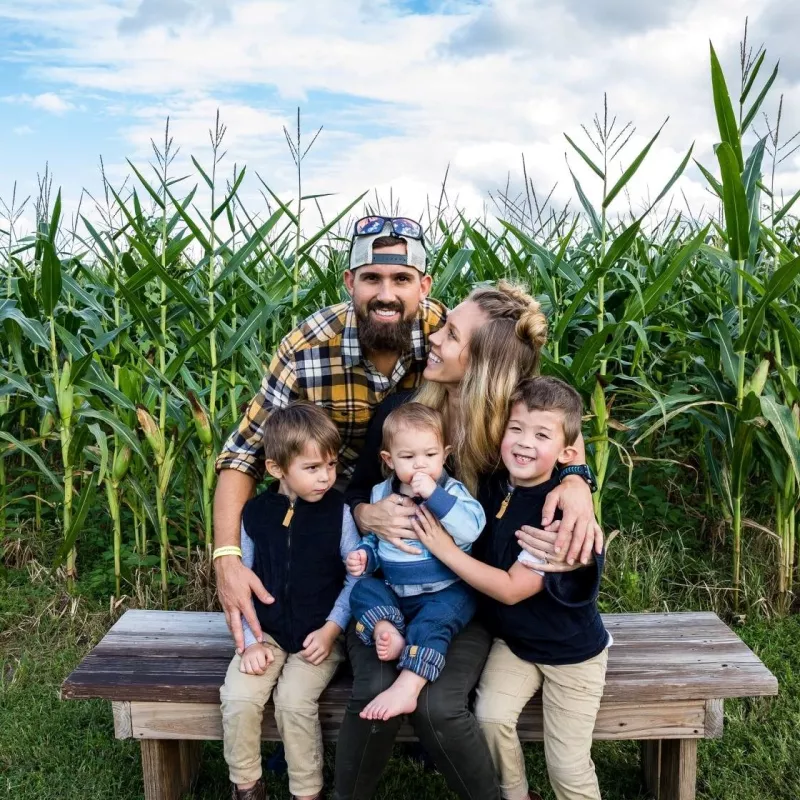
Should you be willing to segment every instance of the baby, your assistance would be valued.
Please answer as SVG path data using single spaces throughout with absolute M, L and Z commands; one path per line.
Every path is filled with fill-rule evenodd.
M 449 643 L 470 621 L 475 611 L 476 601 L 473 591 L 417 541 L 407 541 L 419 551 L 413 556 L 369 533 L 357 549 L 346 558 L 349 575 L 371 574 L 380 566 L 384 578 L 365 577 L 353 587 L 350 602 L 358 636 L 367 645 L 375 644 L 378 658 L 383 661 L 397 661 L 401 673 L 393 685 L 368 704 L 361 713 L 362 718 L 383 720 L 414 711 L 419 694 L 428 681 L 435 681 L 443 668 Z M 372 489 L 371 502 L 375 503 L 393 493 L 407 496 L 426 506 L 439 520 L 459 548 L 467 553 L 484 528 L 485 518 L 482 508 L 461 483 L 448 475 L 443 466 L 450 450 L 444 443 L 444 420 L 439 412 L 418 403 L 407 403 L 391 412 L 384 422 L 382 459 L 393 475 Z

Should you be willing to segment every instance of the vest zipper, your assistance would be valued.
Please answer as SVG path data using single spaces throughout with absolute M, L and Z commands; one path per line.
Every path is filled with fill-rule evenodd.
M 292 629 L 290 596 L 291 560 L 292 529 L 291 525 L 294 514 L 294 501 L 290 501 L 289 507 L 283 520 L 283 524 L 287 529 L 287 550 L 286 573 L 286 579 L 284 591 L 286 614 L 289 621 L 287 632 L 287 638 Z
M 513 487 L 507 494 L 502 502 L 500 507 L 496 515 L 496 519 L 500 519 L 504 516 L 513 494 Z

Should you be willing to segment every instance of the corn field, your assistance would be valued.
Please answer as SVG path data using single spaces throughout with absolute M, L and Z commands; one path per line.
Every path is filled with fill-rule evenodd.
M 54 564 L 72 587 L 81 567 L 82 536 L 89 528 L 108 527 L 116 597 L 141 573 L 153 576 L 165 604 L 178 566 L 210 560 L 215 455 L 257 389 L 276 344 L 293 323 L 317 308 L 341 301 L 349 221 L 365 206 L 362 195 L 311 232 L 308 221 L 317 199 L 302 195 L 303 149 L 298 131 L 287 138 L 297 169 L 297 196 L 284 202 L 261 180 L 261 207 L 248 208 L 241 195 L 245 168 L 222 177 L 224 127 L 217 118 L 208 157 L 192 156 L 193 178 L 173 174 L 175 150 L 168 128 L 149 168 L 131 164 L 132 180 L 116 188 L 107 179 L 90 218 L 79 212 L 71 226 L 63 220 L 61 198 L 44 175 L 36 201 L 4 201 L 0 235 L 0 542 L 34 530 L 57 527 L 61 543 Z M 708 211 L 698 218 L 662 206 L 692 158 L 692 148 L 644 212 L 633 214 L 625 191 L 661 131 L 638 153 L 629 153 L 630 126 L 620 126 L 603 108 L 580 141 L 567 137 L 579 210 L 556 211 L 540 203 L 526 174 L 523 192 L 495 196 L 498 218 L 469 219 L 448 204 L 445 189 L 426 217 L 435 295 L 451 307 L 479 283 L 506 277 L 528 286 L 542 303 L 552 327 L 543 367 L 581 389 L 590 415 L 584 433 L 599 484 L 595 510 L 601 522 L 608 492 L 635 490 L 639 467 L 651 461 L 678 463 L 705 497 L 707 510 L 724 522 L 730 555 L 733 604 L 740 602 L 743 535 L 756 530 L 774 542 L 777 603 L 786 612 L 792 603 L 800 490 L 800 221 L 793 211 L 800 192 L 787 199 L 774 192 L 776 172 L 795 144 L 781 138 L 780 115 L 772 122 L 762 114 L 778 71 L 768 73 L 763 47 L 754 53 L 743 45 L 740 83 L 733 97 L 712 47 L 711 84 L 719 133 L 715 163 L 696 163 L 708 183 Z M 35 206 L 36 232 L 19 238 L 14 229 L 28 205 Z

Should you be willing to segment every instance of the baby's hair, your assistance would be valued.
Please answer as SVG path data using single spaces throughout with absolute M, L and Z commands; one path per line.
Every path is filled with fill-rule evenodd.
M 564 419 L 563 427 L 566 447 L 573 445 L 580 435 L 583 409 L 581 395 L 572 387 L 560 380 L 552 377 L 541 376 L 522 381 L 511 396 L 509 410 L 519 403 L 523 403 L 529 411 L 559 411 L 563 413 Z
M 299 401 L 271 412 L 265 426 L 263 442 L 265 458 L 274 461 L 282 470 L 286 470 L 294 459 L 302 453 L 309 442 L 314 442 L 323 458 L 337 455 L 341 444 L 339 431 L 326 412 L 315 404 L 303 401 Z
M 408 402 L 393 410 L 386 418 L 383 425 L 383 450 L 389 451 L 395 435 L 402 429 L 427 430 L 433 431 L 443 446 L 445 442 L 444 419 L 440 412 L 428 406 L 415 402 Z

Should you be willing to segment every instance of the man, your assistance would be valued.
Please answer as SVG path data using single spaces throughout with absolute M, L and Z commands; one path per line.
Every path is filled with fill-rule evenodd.
M 397 389 L 411 389 L 419 385 L 428 354 L 428 336 L 443 324 L 446 309 L 428 296 L 432 278 L 426 274 L 427 260 L 421 225 L 407 218 L 366 217 L 356 222 L 344 283 L 351 301 L 324 308 L 308 317 L 282 340 L 259 389 L 237 430 L 231 435 L 215 463 L 219 475 L 214 504 L 215 549 L 239 546 L 241 510 L 264 475 L 263 427 L 271 411 L 303 398 L 325 408 L 339 429 L 342 439 L 337 486 L 345 486 L 358 456 L 374 409 L 386 395 Z M 235 554 L 215 557 L 218 594 L 238 650 L 243 649 L 242 613 L 259 640 L 261 632 L 251 598 L 253 593 L 266 604 L 273 600 L 256 576 Z M 413 504 L 399 505 L 389 497 L 373 508 L 373 514 L 383 514 L 384 530 L 395 530 L 398 536 L 410 528 Z

